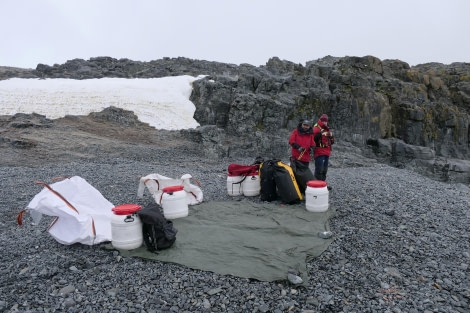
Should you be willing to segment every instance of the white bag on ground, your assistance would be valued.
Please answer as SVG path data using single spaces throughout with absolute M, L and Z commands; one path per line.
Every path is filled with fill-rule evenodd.
M 184 186 L 184 191 L 186 191 L 186 199 L 188 205 L 193 205 L 201 203 L 203 200 L 203 193 L 200 187 L 190 183 L 190 179 L 192 178 L 199 184 L 190 174 L 185 174 L 179 179 L 171 178 L 158 174 L 151 174 L 140 178 L 137 194 L 139 198 L 142 198 L 146 187 L 154 199 L 157 204 L 161 204 L 161 201 L 163 192 L 163 188 L 170 186 L 180 185 Z
M 114 205 L 102 196 L 103 195 L 80 176 L 74 176 L 49 185 L 41 182 L 36 182 L 45 186 L 40 193 L 35 196 L 27 206 L 26 210 L 56 217 L 47 230 L 58 242 L 68 245 L 76 243 L 80 243 L 90 245 L 112 240 L 111 231 L 111 221 L 113 214 L 112 209 Z M 39 215 L 34 213 L 32 217 L 36 220 L 40 219 Z

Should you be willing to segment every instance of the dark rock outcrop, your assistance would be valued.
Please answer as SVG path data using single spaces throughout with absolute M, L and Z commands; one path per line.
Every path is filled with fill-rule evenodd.
M 190 99 L 196 106 L 195 119 L 202 125 L 196 129 L 181 131 L 186 136 L 204 146 L 207 156 L 216 157 L 251 156 L 262 155 L 283 158 L 288 156 L 287 138 L 290 132 L 302 118 L 317 120 L 322 113 L 328 114 L 337 139 L 336 149 L 358 149 L 364 156 L 399 167 L 411 168 L 420 173 L 443 181 L 470 183 L 469 140 L 470 108 L 470 63 L 453 63 L 449 65 L 430 63 L 410 67 L 407 63 L 397 60 L 381 60 L 373 56 L 340 58 L 328 56 L 302 65 L 272 57 L 264 66 L 257 67 L 246 64 L 237 65 L 181 58 L 168 58 L 147 62 L 99 57 L 88 60 L 75 59 L 60 65 L 51 66 L 40 64 L 33 70 L 0 67 L 0 80 L 13 77 L 34 78 L 59 78 L 82 79 L 108 77 L 137 78 L 149 78 L 182 75 L 207 75 L 193 83 L 193 92 Z

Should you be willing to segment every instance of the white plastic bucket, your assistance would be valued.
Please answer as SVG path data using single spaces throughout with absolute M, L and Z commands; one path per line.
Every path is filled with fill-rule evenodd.
M 319 180 L 312 180 L 307 182 L 307 187 L 305 193 L 306 209 L 311 212 L 324 212 L 328 210 L 329 206 L 329 192 L 327 188 L 327 182 Z
M 169 186 L 162 189 L 163 193 L 162 195 L 161 204 L 163 209 L 163 213 L 166 219 L 174 219 L 188 216 L 189 212 L 188 206 L 186 198 L 186 193 L 184 190 L 184 186 L 180 185 L 174 186 Z
M 259 175 L 255 174 L 249 174 L 242 183 L 242 187 L 243 195 L 246 196 L 256 196 L 260 194 L 261 185 L 260 184 L 260 179 Z
M 143 241 L 142 224 L 140 219 L 136 212 L 141 209 L 141 206 L 136 204 L 124 204 L 111 209 L 114 213 L 111 220 L 112 246 L 117 249 L 128 250 L 136 249 L 142 245 Z
M 233 196 L 238 196 L 243 195 L 243 190 L 242 183 L 240 183 L 243 179 L 245 177 L 241 176 L 232 176 L 228 175 L 227 178 L 227 189 L 228 195 Z

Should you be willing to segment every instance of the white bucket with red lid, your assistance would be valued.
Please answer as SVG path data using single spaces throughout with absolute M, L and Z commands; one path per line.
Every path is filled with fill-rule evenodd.
M 112 208 L 113 214 L 111 221 L 112 246 L 117 249 L 128 250 L 136 249 L 142 245 L 143 241 L 142 228 L 142 224 L 140 219 L 136 212 L 140 210 L 141 206 L 137 204 L 123 204 Z
M 319 180 L 312 180 L 307 182 L 307 187 L 305 193 L 306 209 L 311 212 L 324 212 L 328 210 L 329 206 L 329 192 L 327 188 L 327 182 Z
M 186 192 L 183 185 L 177 185 L 173 186 L 169 186 L 162 189 L 163 192 L 162 196 L 161 203 L 163 209 L 163 213 L 166 219 L 172 219 L 184 217 L 188 216 L 189 212 L 186 196 Z

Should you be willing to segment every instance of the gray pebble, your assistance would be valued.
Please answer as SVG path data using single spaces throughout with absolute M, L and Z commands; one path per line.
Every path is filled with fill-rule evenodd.
M 293 284 L 286 276 L 299 274 L 285 269 L 286 281 L 266 282 L 191 269 L 175 264 L 147 261 L 142 259 L 122 257 L 118 253 L 93 246 L 58 244 L 45 230 L 53 218 L 44 216 L 38 225 L 32 225 L 28 214 L 22 227 L 17 226 L 15 219 L 20 208 L 24 208 L 40 188 L 32 181 L 37 180 L 49 182 L 52 177 L 77 175 L 83 177 L 113 203 L 131 203 L 136 201 L 137 177 L 153 173 L 176 177 L 189 173 L 201 182 L 205 201 L 222 200 L 235 201 L 226 192 L 226 168 L 229 163 L 252 164 L 253 158 L 206 160 L 181 154 L 155 151 L 141 156 L 141 160 L 119 159 L 105 159 L 52 164 L 39 167 L 0 167 L 1 182 L 0 205 L 2 212 L 0 239 L 2 244 L 0 259 L 0 311 L 50 312 L 54 311 L 95 312 L 317 312 L 469 312 L 468 273 L 470 254 L 468 248 L 470 223 L 468 215 L 469 196 L 448 184 L 431 180 L 408 171 L 379 164 L 354 167 L 340 167 L 333 152 L 327 178 L 336 191 L 329 194 L 329 204 L 337 209 L 327 229 L 335 239 L 321 255 L 307 262 L 306 273 L 308 277 L 305 288 Z M 255 196 L 249 201 L 260 201 Z M 144 201 L 151 200 L 147 195 Z

